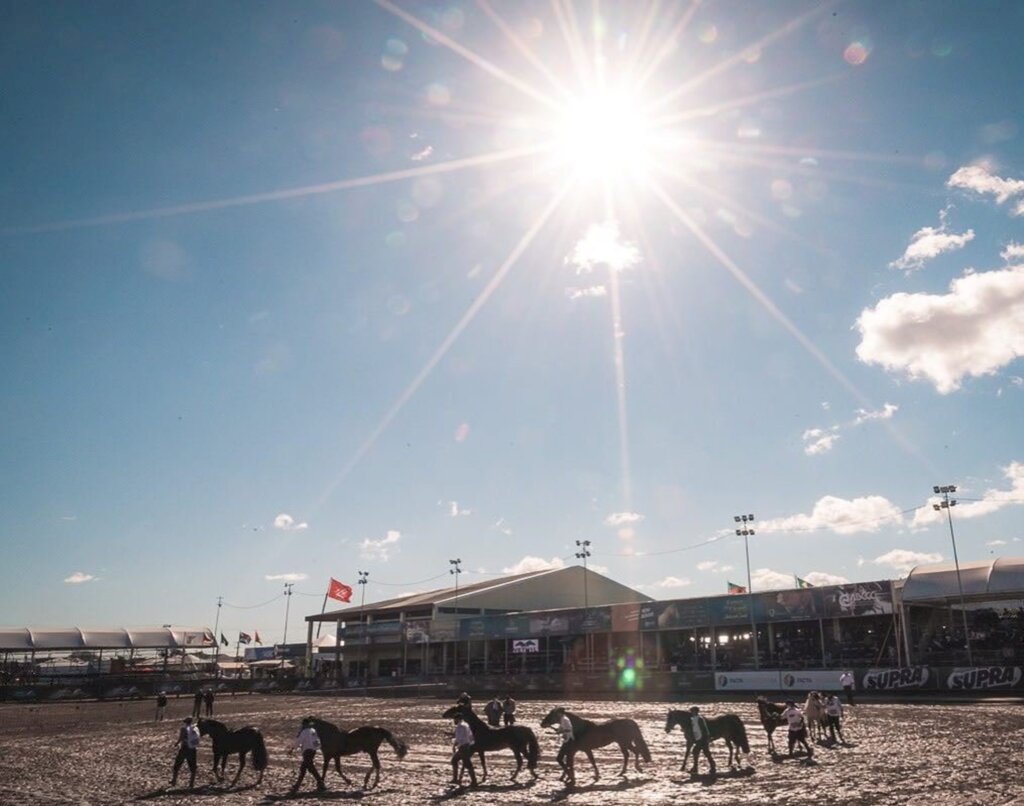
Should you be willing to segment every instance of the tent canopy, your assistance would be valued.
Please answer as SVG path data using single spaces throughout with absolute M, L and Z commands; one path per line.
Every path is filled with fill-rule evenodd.
M 195 648 L 206 646 L 217 646 L 210 628 L 198 627 L 100 628 L 96 629 L 72 627 L 58 628 L 0 628 L 0 651 L 28 652 L 41 650 Z
M 1024 598 L 1024 558 L 999 558 L 993 561 L 961 563 L 959 576 L 965 599 L 975 601 L 998 599 Z M 955 564 L 940 564 L 917 566 L 910 573 L 903 584 L 902 599 L 905 603 L 946 601 L 959 601 L 960 592 Z

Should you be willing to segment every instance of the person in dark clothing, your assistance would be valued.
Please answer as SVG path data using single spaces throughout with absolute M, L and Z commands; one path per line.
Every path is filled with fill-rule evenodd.
M 190 771 L 189 789 L 194 788 L 197 766 L 197 751 L 200 741 L 200 734 L 191 717 L 186 717 L 180 730 L 176 744 L 178 751 L 174 762 L 171 786 L 175 786 L 179 771 L 183 763 L 187 763 Z
M 192 715 L 193 719 L 197 719 L 202 715 L 203 695 L 202 690 L 196 690 L 193 703 L 193 711 Z
M 468 693 L 464 691 L 458 697 L 456 701 L 458 705 L 472 706 L 472 698 Z
M 484 712 L 490 726 L 495 727 L 500 726 L 504 708 L 501 700 L 495 695 L 484 707 Z
M 205 717 L 211 717 L 214 715 L 214 704 L 215 694 L 213 690 L 209 689 L 204 693 L 203 697 L 205 708 Z
M 164 691 L 160 691 L 157 696 L 156 701 L 156 712 L 155 721 L 163 721 L 167 704 L 168 704 L 168 699 Z
M 305 718 L 302 723 L 302 727 L 296 739 L 296 746 L 302 751 L 302 762 L 297 780 L 289 792 L 293 795 L 297 793 L 306 773 L 310 772 L 317 784 L 317 791 L 322 793 L 326 789 L 323 778 L 314 763 L 315 756 L 321 745 L 318 735 L 313 726 L 312 718 Z
M 509 695 L 503 700 L 503 708 L 504 726 L 510 726 L 515 724 L 515 714 L 517 705 L 515 700 Z

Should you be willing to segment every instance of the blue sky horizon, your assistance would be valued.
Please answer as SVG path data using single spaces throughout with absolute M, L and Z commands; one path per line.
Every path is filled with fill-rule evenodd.
M 450 584 L 449 560 L 462 558 L 462 582 L 576 562 L 577 541 L 590 540 L 591 568 L 659 599 L 721 594 L 748 575 L 733 516 L 755 514 L 750 556 L 754 590 L 900 577 L 916 564 L 953 561 L 949 527 L 932 485 L 958 485 L 953 517 L 960 562 L 1024 555 L 1024 152 L 1018 108 L 1024 4 L 958 4 L 411 2 L 113 5 L 7 2 L 0 54 L 7 79 L 0 178 L 3 372 L 0 467 L 1 605 L 5 626 L 213 625 L 221 596 L 220 631 L 283 635 L 286 583 L 294 583 L 288 630 L 294 638 L 334 577 L 356 588 L 357 570 L 369 571 L 366 602 Z

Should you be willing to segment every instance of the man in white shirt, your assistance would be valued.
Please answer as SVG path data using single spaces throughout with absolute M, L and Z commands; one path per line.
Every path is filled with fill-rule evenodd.
M 690 713 L 689 719 L 693 742 L 692 750 L 693 756 L 693 764 L 690 771 L 691 775 L 697 775 L 698 769 L 699 754 L 702 752 L 709 763 L 710 775 L 716 775 L 716 766 L 709 749 L 710 739 L 710 730 L 706 720 L 700 713 L 698 706 L 693 706 L 689 709 Z
M 837 732 L 838 734 L 838 740 L 844 744 L 846 743 L 841 731 L 841 720 L 843 713 L 843 707 L 838 696 L 834 694 L 829 696 L 826 702 L 826 710 L 827 722 L 830 733 L 830 738 L 834 744 L 837 740 Z
M 850 671 L 844 671 L 841 675 L 839 681 L 844 690 L 847 700 L 847 704 L 853 706 L 853 693 L 855 685 L 855 679 Z
M 515 714 L 517 705 L 515 700 L 509 695 L 507 695 L 503 702 L 503 708 L 504 726 L 510 726 L 515 724 Z
M 803 712 L 793 701 L 789 701 L 782 715 L 788 724 L 788 740 L 789 756 L 793 757 L 793 752 L 797 743 L 801 744 L 807 753 L 808 760 L 813 758 L 813 749 L 807 744 L 807 732 L 806 723 Z
M 305 718 L 302 722 L 302 727 L 296 739 L 296 747 L 302 751 L 302 762 L 297 780 L 290 791 L 292 795 L 296 794 L 308 770 L 316 781 L 318 793 L 326 790 L 323 778 L 315 766 L 314 761 L 317 752 L 321 745 L 319 737 L 313 726 L 312 718 Z
M 462 774 L 468 770 L 472 787 L 478 785 L 472 761 L 472 755 L 474 751 L 472 731 L 460 715 L 455 715 L 454 720 L 455 726 L 454 731 L 453 752 L 451 761 L 453 772 L 452 784 L 461 785 Z
M 183 725 L 180 730 L 176 744 L 178 751 L 174 762 L 171 786 L 175 786 L 180 768 L 186 762 L 190 771 L 190 778 L 189 789 L 194 788 L 197 766 L 197 751 L 200 741 L 200 734 L 193 722 L 192 717 L 188 717 L 183 720 Z

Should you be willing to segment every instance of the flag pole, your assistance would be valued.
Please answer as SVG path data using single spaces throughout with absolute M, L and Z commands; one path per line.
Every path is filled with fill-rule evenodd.
M 323 600 L 321 612 L 321 617 L 325 612 L 326 604 L 328 596 L 330 589 L 330 581 L 329 583 L 328 590 L 325 594 Z M 316 638 L 319 638 L 320 633 L 322 624 L 322 620 L 318 621 Z

